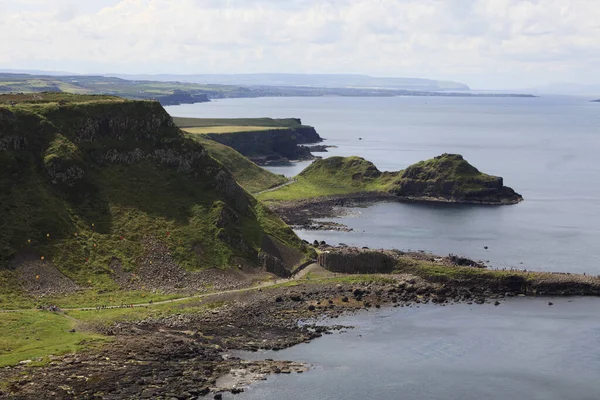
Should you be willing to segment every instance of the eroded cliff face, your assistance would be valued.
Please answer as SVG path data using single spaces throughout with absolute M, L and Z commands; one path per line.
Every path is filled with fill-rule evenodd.
M 129 270 L 135 270 L 147 238 L 162 240 L 174 258 L 187 268 L 228 267 L 232 258 L 245 258 L 250 264 L 261 265 L 258 255 L 263 235 L 282 236 L 280 241 L 292 247 L 301 248 L 301 242 L 277 216 L 260 213 L 255 199 L 240 187 L 230 173 L 214 160 L 200 144 L 185 138 L 158 102 L 100 100 L 83 103 L 53 103 L 0 109 L 0 270 L 16 255 L 24 251 L 44 256 L 47 262 L 55 261 L 60 271 L 70 271 L 70 277 L 86 276 L 80 269 L 96 270 L 111 275 L 110 260 L 117 259 Z
M 322 142 L 322 139 L 313 127 L 305 126 L 299 126 L 299 127 L 243 132 L 212 134 L 205 135 L 212 140 L 233 148 L 240 153 L 260 165 L 272 162 L 280 162 L 290 160 L 305 160 L 314 158 L 308 148 L 298 145 L 302 144 Z

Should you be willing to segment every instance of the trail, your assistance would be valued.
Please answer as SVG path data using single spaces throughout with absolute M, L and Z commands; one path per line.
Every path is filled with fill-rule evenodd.
M 297 182 L 297 180 L 293 179 L 292 179 L 287 182 L 269 189 L 264 190 L 256 193 L 253 193 L 253 196 L 257 196 L 262 194 L 278 190 L 284 187 L 292 184 Z
M 139 303 L 127 306 L 109 306 L 101 308 L 92 307 L 70 308 L 60 308 L 61 312 L 70 311 L 98 311 L 125 308 L 138 308 L 175 303 L 189 300 L 205 298 L 228 294 L 239 293 L 257 290 L 294 281 L 301 279 L 306 275 L 306 272 L 300 271 L 293 276 L 287 279 L 279 279 L 269 282 L 265 282 L 259 285 L 245 288 L 207 293 L 168 300 L 160 301 L 149 303 Z M 18 309 L 14 310 L 0 310 L 0 314 L 5 313 L 15 313 L 31 311 L 35 311 L 38 309 Z M 318 264 L 314 263 L 305 268 L 306 271 L 311 267 L 318 267 Z

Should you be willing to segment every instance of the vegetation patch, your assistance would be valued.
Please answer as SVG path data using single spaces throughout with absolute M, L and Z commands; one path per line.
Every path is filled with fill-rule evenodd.
M 297 182 L 276 191 L 260 194 L 259 199 L 277 201 L 307 199 L 326 196 L 373 192 L 394 194 L 400 199 L 430 201 L 463 202 L 498 204 L 513 204 L 521 201 L 522 197 L 511 189 L 504 186 L 502 178 L 481 173 L 459 155 L 444 154 L 433 159 L 417 163 L 402 171 L 394 172 L 381 172 L 370 162 L 359 157 L 333 157 L 315 161 L 295 178 Z
M 257 265 L 263 235 L 269 235 L 298 250 L 306 250 L 298 237 L 274 213 L 269 213 L 241 187 L 223 165 L 212 158 L 199 141 L 188 138 L 174 125 L 171 118 L 157 102 L 129 101 L 103 96 L 79 96 L 63 94 L 45 94 L 11 106 L 0 107 L 0 286 L 2 292 L 0 306 L 32 304 L 18 283 L 20 266 L 27 262 L 34 271 L 34 263 L 49 263 L 84 291 L 117 292 L 122 288 L 117 276 L 135 274 L 142 262 L 149 262 L 147 254 L 172 258 L 178 266 L 191 271 L 216 268 L 226 269 L 242 258 L 250 265 Z M 240 156 L 219 148 L 220 153 L 240 180 L 252 191 L 278 184 L 285 178 L 262 172 L 259 167 L 245 168 Z M 33 272 L 26 277 L 35 283 L 44 277 Z M 6 103 L 5 96 L 0 96 L 0 103 Z
M 49 355 L 57 356 L 68 353 L 72 353 L 92 344 L 109 340 L 101 335 L 78 331 L 76 321 L 62 314 L 42 311 L 28 311 L 16 313 L 0 313 L 0 363 L 0 367 L 12 365 L 22 362 L 29 362 L 33 365 L 40 365 L 47 361 Z

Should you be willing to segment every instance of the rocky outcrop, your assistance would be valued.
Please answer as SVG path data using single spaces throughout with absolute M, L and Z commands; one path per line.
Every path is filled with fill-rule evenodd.
M 461 155 L 453 154 L 444 154 L 433 159 L 417 163 L 402 171 L 390 191 L 396 195 L 407 200 L 430 201 L 442 201 L 466 203 L 505 204 L 514 204 L 522 201 L 522 197 L 511 188 L 504 186 L 503 178 L 484 174 L 468 163 Z

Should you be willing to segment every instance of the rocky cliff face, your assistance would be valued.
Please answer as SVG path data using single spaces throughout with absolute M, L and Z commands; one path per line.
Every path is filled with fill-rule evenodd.
M 68 101 L 28 104 L 0 109 L 0 271 L 15 255 L 25 251 L 39 255 L 80 284 L 90 273 L 110 276 L 113 260 L 117 259 L 128 270 L 135 270 L 148 238 L 163 241 L 170 254 L 183 266 L 192 269 L 207 267 L 228 267 L 233 258 L 242 258 L 255 265 L 260 265 L 259 254 L 263 235 L 275 236 L 283 245 L 301 249 L 301 242 L 278 217 L 265 211 L 200 144 L 185 138 L 159 103 L 100 98 L 93 101 L 77 102 L 78 96 L 70 96 Z
M 313 157 L 309 149 L 298 144 L 303 144 L 321 142 L 322 139 L 313 127 L 305 126 L 299 126 L 299 127 L 243 132 L 212 134 L 205 135 L 210 139 L 230 147 L 234 149 L 258 164 L 266 164 L 272 162 L 279 162 L 291 160 L 303 160 L 312 159 Z

